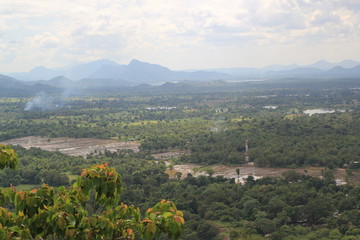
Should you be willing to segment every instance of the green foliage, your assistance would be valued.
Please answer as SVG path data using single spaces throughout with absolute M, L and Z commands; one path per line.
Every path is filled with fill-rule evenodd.
M 106 207 L 110 207 L 113 205 L 118 203 L 120 195 L 122 191 L 122 182 L 121 175 L 113 168 L 109 168 L 107 163 L 93 166 L 89 169 L 84 169 L 77 181 L 74 185 L 75 188 L 80 188 L 84 196 L 89 196 L 90 190 L 95 188 L 95 200 L 96 204 L 105 205 Z
M 72 188 L 61 187 L 57 189 L 44 185 L 39 189 L 17 192 L 14 187 L 2 190 L 0 196 L 0 205 L 4 206 L 13 203 L 16 211 L 12 212 L 0 206 L 0 239 L 46 239 L 50 238 L 73 239 L 133 239 L 137 238 L 150 239 L 165 234 L 171 239 L 178 239 L 183 231 L 184 219 L 181 211 L 177 210 L 174 203 L 164 200 L 147 211 L 144 220 L 141 220 L 139 209 L 119 202 L 119 196 L 122 190 L 121 177 L 114 168 L 110 168 L 107 164 L 99 164 L 87 169 L 83 169 L 83 173 Z M 95 194 L 95 203 L 107 209 L 98 214 L 90 214 L 85 207 L 93 190 Z
M 260 218 L 255 221 L 255 223 L 260 232 L 261 233 L 265 235 L 265 234 L 269 234 L 274 232 L 276 229 L 276 224 L 272 220 L 265 218 Z
M 52 170 L 45 170 L 40 172 L 39 176 L 37 175 L 34 180 L 34 183 L 37 183 L 36 178 L 36 177 L 40 177 L 42 180 L 42 182 L 46 183 L 52 186 L 65 186 L 69 185 L 69 179 L 67 175 L 59 173 L 58 171 Z M 27 173 L 29 172 L 23 172 L 23 177 Z
M 54 111 L 23 111 L 25 103 L 28 99 L 23 98 L 11 99 L 0 99 L 0 111 L 7 113 L 0 117 L 0 141 L 23 136 L 67 137 L 92 137 L 130 141 L 135 140 L 141 143 L 140 149 L 145 152 L 164 151 L 175 148 L 191 150 L 190 156 L 183 156 L 181 161 L 208 164 L 224 163 L 229 164 L 240 164 L 244 162 L 244 140 L 249 140 L 249 158 L 261 166 L 279 167 L 302 166 L 325 166 L 331 168 L 347 165 L 354 167 L 359 160 L 360 153 L 358 100 L 359 96 L 356 90 L 346 89 L 304 89 L 297 87 L 293 89 L 261 89 L 253 90 L 235 89 L 225 92 L 218 90 L 212 92 L 167 94 L 165 92 L 140 95 L 124 94 L 111 97 L 93 97 L 71 98 L 66 101 L 65 106 Z M 300 113 L 304 110 L 317 107 L 352 110 L 347 112 L 330 114 L 308 116 Z M 263 109 L 264 104 L 280 106 L 277 110 Z M 168 109 L 169 104 L 174 108 Z
M 179 238 L 183 230 L 184 220 L 182 212 L 177 210 L 175 204 L 169 201 L 163 200 L 162 201 L 146 211 L 145 218 L 142 222 L 145 224 L 144 229 L 144 234 L 147 239 L 159 238 L 161 232 L 165 232 L 169 233 L 169 236 L 173 238 Z
M 269 167 L 320 166 L 325 166 L 332 169 L 335 167 L 342 167 L 346 164 L 348 165 L 359 160 L 357 156 L 360 156 L 360 117 L 358 112 L 329 115 L 315 116 L 308 116 L 300 115 L 292 119 L 284 118 L 285 114 L 257 114 L 253 116 L 253 119 L 239 122 L 228 122 L 227 127 L 232 131 L 213 132 L 199 136 L 193 140 L 190 155 L 183 155 L 180 159 L 184 162 L 189 162 L 207 164 L 217 164 L 221 163 L 230 164 L 240 164 L 244 163 L 245 140 L 250 139 L 249 148 L 249 153 L 250 159 L 260 166 Z
M 218 235 L 218 229 L 211 224 L 205 221 L 201 221 L 198 225 L 197 228 L 197 233 L 198 239 L 202 240 L 213 239 Z
M 0 175 L 0 184 L 5 187 L 21 184 L 31 184 L 33 191 L 17 191 L 12 187 L 0 190 L 0 239 L 12 238 L 73 239 L 100 238 L 154 238 L 159 239 L 176 238 L 183 225 L 177 209 L 166 201 L 156 205 L 163 197 L 172 201 L 184 211 L 185 219 L 183 239 L 217 239 L 231 234 L 232 239 L 265 239 L 264 234 L 271 234 L 266 238 L 287 240 L 300 239 L 357 239 L 360 234 L 360 191 L 353 180 L 359 175 L 358 166 L 360 153 L 359 90 L 344 88 L 345 82 L 358 88 L 358 80 L 337 81 L 337 89 L 323 86 L 334 86 L 334 81 L 325 80 L 317 83 L 282 80 L 277 82 L 256 82 L 243 84 L 241 88 L 207 88 L 203 86 L 190 93 L 179 89 L 175 92 L 166 89 L 148 94 L 123 90 L 112 96 L 68 98 L 63 108 L 52 111 L 23 111 L 27 98 L 0 98 L 0 137 L 0 141 L 25 136 L 62 137 L 87 137 L 141 142 L 139 154 L 129 151 L 94 153 L 85 158 L 64 155 L 59 152 L 47 152 L 36 148 L 28 149 L 13 147 L 20 158 L 17 171 L 10 169 L 16 166 L 15 161 L 8 161 Z M 208 171 L 209 176 L 194 177 L 190 175 L 169 179 L 161 160 L 154 161 L 152 153 L 181 149 L 185 154 L 175 161 L 205 164 L 240 164 L 244 162 L 245 140 L 249 140 L 249 158 L 259 166 L 267 167 L 326 166 L 322 179 L 291 171 L 284 173 L 283 178 L 265 178 L 256 180 L 250 175 L 243 186 L 234 184 L 234 180 L 213 176 L 213 171 Z M 335 186 L 333 168 L 347 166 L 352 171 L 347 171 L 349 186 Z M 301 114 L 304 110 L 313 108 L 346 109 L 346 112 L 310 116 Z M 1 159 L 15 159 L 8 147 L 1 147 Z M 68 175 L 76 176 L 82 172 L 83 176 L 75 182 L 69 183 Z M 264 105 L 277 105 L 278 109 L 263 109 Z M 120 174 L 117 182 L 115 173 L 109 175 L 114 170 Z M 172 106 L 177 108 L 167 109 L 160 106 Z M 240 177 L 240 170 L 232 173 Z M 102 164 L 107 161 L 113 168 Z M 157 210 L 154 205 L 166 210 Z M 38 188 L 43 183 L 50 184 Z M 209 168 L 201 167 L 206 172 Z
M 4 167 L 8 167 L 12 169 L 16 169 L 18 165 L 18 156 L 13 149 L 10 148 L 4 145 L 0 144 L 0 170 L 6 168 Z

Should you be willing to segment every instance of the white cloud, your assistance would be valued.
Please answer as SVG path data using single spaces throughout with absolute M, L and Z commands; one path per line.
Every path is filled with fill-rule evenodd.
M 124 63 L 134 58 L 162 64 L 177 69 L 185 68 L 235 66 L 256 66 L 274 63 L 287 63 L 317 60 L 328 56 L 334 61 L 350 58 L 357 58 L 360 53 L 359 39 L 360 35 L 360 4 L 358 0 L 230 0 L 225 2 L 220 0 L 176 0 L 172 1 L 160 0 L 132 0 L 124 1 L 102 0 L 55 0 L 51 1 L 41 0 L 28 1 L 14 0 L 3 0 L 0 9 L 0 71 L 8 71 L 27 70 L 35 65 L 58 66 L 68 64 L 75 61 L 89 61 L 98 58 L 109 58 Z M 315 46 L 323 46 L 318 48 L 316 57 L 313 53 Z M 347 46 L 358 47 L 349 52 Z M 340 49 L 331 54 L 326 51 Z M 290 54 L 294 52 L 302 54 Z

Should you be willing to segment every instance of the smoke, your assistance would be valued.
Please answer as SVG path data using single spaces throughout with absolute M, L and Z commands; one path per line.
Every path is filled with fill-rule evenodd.
M 46 111 L 55 110 L 64 106 L 67 99 L 71 96 L 75 94 L 80 94 L 80 91 L 77 89 L 75 89 L 75 83 L 61 76 L 51 80 L 51 85 L 59 89 L 59 93 L 54 97 L 54 95 L 50 95 L 44 92 L 37 93 L 39 94 L 28 102 L 27 102 L 24 110 L 27 111 L 37 110 L 38 111 Z
M 51 96 L 46 95 L 44 92 L 40 92 L 39 94 L 28 102 L 27 102 L 25 107 L 24 110 L 27 111 L 38 110 L 42 111 L 46 111 L 53 110 L 63 105 L 59 100 Z

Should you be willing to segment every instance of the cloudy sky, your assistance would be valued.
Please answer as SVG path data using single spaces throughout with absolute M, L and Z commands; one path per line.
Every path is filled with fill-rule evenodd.
M 272 64 L 308 64 L 323 59 L 333 62 L 349 59 L 360 60 L 360 0 L 180 0 L 26 0 L 1 0 L 0 9 L 0 72 L 26 71 L 36 66 L 57 67 L 104 58 L 110 59 L 122 64 L 127 64 L 132 58 L 163 65 L 176 70 L 183 69 L 229 67 L 260 67 Z

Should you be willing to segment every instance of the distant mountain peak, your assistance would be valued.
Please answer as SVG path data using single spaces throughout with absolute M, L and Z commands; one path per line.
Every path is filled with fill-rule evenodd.
M 142 71 L 143 72 L 151 72 L 155 73 L 161 71 L 166 71 L 164 72 L 172 71 L 166 67 L 162 66 L 158 64 L 149 63 L 140 61 L 141 60 L 134 59 L 132 60 L 131 60 L 128 66 L 131 69 L 137 69 Z
M 321 76 L 338 77 L 346 71 L 353 71 L 350 73 L 346 73 L 346 76 L 359 76 L 358 72 L 358 68 L 351 70 L 354 68 L 360 64 L 360 62 L 352 60 L 344 60 L 339 63 L 332 63 L 322 59 L 313 64 L 300 66 L 295 64 L 287 65 L 273 65 L 262 68 L 231 68 L 213 69 L 185 71 L 174 71 L 162 65 L 141 61 L 137 59 L 133 59 L 127 64 L 120 64 L 105 58 L 75 65 L 71 67 L 57 68 L 47 68 L 44 66 L 39 66 L 33 69 L 29 72 L 19 73 L 11 73 L 10 76 L 17 79 L 33 81 L 38 80 L 52 80 L 52 82 L 66 82 L 72 80 L 74 81 L 85 78 L 93 78 L 118 80 L 120 79 L 135 83 L 155 83 L 172 81 L 191 80 L 203 80 L 226 79 L 244 78 L 245 79 L 252 78 L 297 76 L 298 77 L 307 77 L 311 76 L 316 77 Z M 333 68 L 340 65 L 343 68 Z M 335 75 L 329 75 L 335 73 Z
M 346 69 L 352 68 L 359 64 L 360 64 L 360 63 L 354 60 L 344 60 L 340 62 L 336 63 L 329 62 L 325 60 L 320 60 L 313 64 L 307 66 L 311 66 L 322 70 L 329 70 L 335 67 L 340 66 Z
M 133 59 L 128 63 L 131 64 L 141 63 L 143 62 L 137 59 Z
M 57 76 L 49 80 L 49 81 L 56 80 L 67 80 L 71 81 L 71 80 L 62 75 L 58 75 L 60 76 Z
M 341 66 L 336 66 L 332 68 L 328 71 L 340 71 L 338 70 L 342 71 L 346 69 L 345 68 Z
M 145 62 L 141 61 L 137 59 L 133 59 L 129 62 L 128 66 L 132 66 L 147 65 L 154 65 L 156 64 L 152 64 Z
M 360 63 L 360 62 L 353 60 L 352 60 L 346 59 L 348 60 L 344 60 L 339 64 L 345 68 L 353 68 L 359 65 Z

